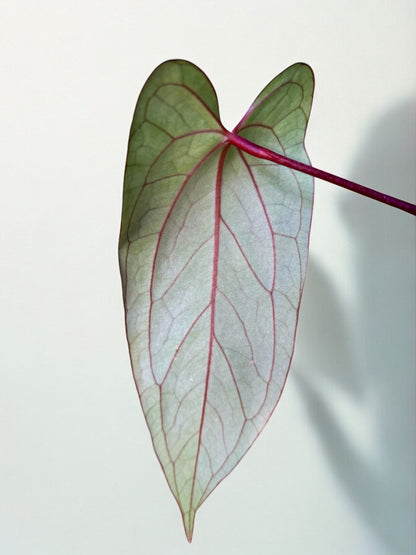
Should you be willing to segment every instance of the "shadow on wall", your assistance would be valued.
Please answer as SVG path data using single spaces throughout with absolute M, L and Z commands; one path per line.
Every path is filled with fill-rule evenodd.
M 331 469 L 361 517 L 370 525 L 389 552 L 396 554 L 415 553 L 415 311 L 415 217 L 351 193 L 344 193 L 340 207 L 340 220 L 347 227 L 353 249 L 353 276 L 355 291 L 355 307 L 344 312 L 328 279 L 312 260 L 310 265 L 303 303 L 299 333 L 306 349 L 310 349 L 313 365 L 303 363 L 293 374 L 302 396 L 312 425 L 315 429 Z M 415 170 L 414 153 L 408 145 L 415 145 L 415 107 L 413 103 L 404 103 L 383 116 L 370 132 L 348 177 L 415 203 Z M 352 426 L 336 402 L 345 400 L 362 411 L 361 417 L 371 431 L 365 447 L 365 433 L 360 446 L 356 436 L 360 434 L 359 417 Z

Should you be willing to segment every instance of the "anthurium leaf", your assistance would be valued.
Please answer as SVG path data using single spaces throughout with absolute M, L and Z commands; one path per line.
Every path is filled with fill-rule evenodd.
M 125 175 L 120 251 L 120 260 L 129 347 L 134 377 L 155 450 L 172 491 L 180 507 L 187 537 L 191 540 L 196 510 L 224 477 L 235 467 L 264 427 L 282 393 L 293 352 L 299 306 L 305 277 L 313 196 L 313 178 L 242 151 L 232 143 L 233 135 L 309 164 L 304 147 L 304 138 L 313 95 L 313 73 L 306 64 L 292 65 L 265 87 L 231 135 L 220 123 L 216 93 L 206 76 L 193 64 L 178 59 L 161 64 L 149 78 L 140 94 L 131 129 Z

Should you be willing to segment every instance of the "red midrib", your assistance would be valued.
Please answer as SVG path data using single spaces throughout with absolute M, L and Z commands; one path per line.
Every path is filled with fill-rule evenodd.
M 199 434 L 197 451 L 196 456 L 190 502 L 190 509 L 192 508 L 195 483 L 201 445 L 202 434 L 204 423 L 207 400 L 208 389 L 211 370 L 213 347 L 215 320 L 218 273 L 219 248 L 220 232 L 221 200 L 221 191 L 222 177 L 225 157 L 229 148 L 230 144 L 227 144 L 223 149 L 219 158 L 215 189 L 214 230 L 213 267 L 210 305 L 211 305 L 209 348 L 206 376 Z

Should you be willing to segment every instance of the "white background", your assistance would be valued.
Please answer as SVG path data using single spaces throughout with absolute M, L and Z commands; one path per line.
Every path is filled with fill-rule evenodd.
M 193 544 L 187 545 L 177 508 L 154 455 L 129 368 L 117 258 L 117 247 L 125 153 L 130 123 L 137 96 L 148 75 L 163 60 L 180 57 L 194 62 L 208 74 L 217 91 L 224 123 L 231 129 L 266 83 L 294 61 L 308 62 L 316 73 L 316 90 L 306 145 L 314 165 L 414 202 L 416 19 L 414 0 L 285 1 L 211 0 L 134 0 L 104 1 L 0 0 L 0 159 L 1 214 L 0 363 L 0 553 L 7 555 L 260 554 L 413 554 L 414 544 L 415 237 L 413 217 L 317 181 L 309 274 L 305 290 L 295 358 L 284 395 L 265 431 L 235 471 L 216 490 L 198 512 Z

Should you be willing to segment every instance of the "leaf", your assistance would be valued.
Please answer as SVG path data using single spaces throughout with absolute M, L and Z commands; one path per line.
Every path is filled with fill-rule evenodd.
M 163 63 L 151 74 L 140 95 L 132 123 L 126 164 L 120 245 L 120 258 L 127 331 L 133 373 L 156 454 L 181 511 L 187 537 L 191 541 L 196 511 L 216 486 L 235 467 L 262 430 L 280 398 L 292 357 L 299 307 L 306 271 L 313 196 L 313 177 L 247 154 L 232 144 L 234 134 L 305 163 L 309 162 L 303 143 L 312 100 L 314 75 L 306 64 L 294 64 L 277 77 L 262 91 L 232 134 L 225 130 L 220 121 L 216 93 L 206 76 L 195 65 L 179 59 Z

